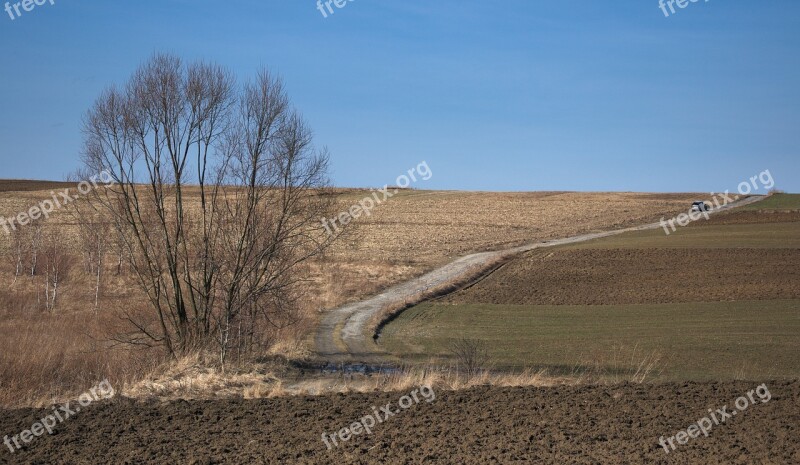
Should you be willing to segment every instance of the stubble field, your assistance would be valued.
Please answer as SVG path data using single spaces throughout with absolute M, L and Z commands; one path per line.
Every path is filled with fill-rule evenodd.
M 696 194 L 574 193 L 493 193 L 402 190 L 350 225 L 350 231 L 323 256 L 307 265 L 308 284 L 303 293 L 300 322 L 276 332 L 272 354 L 303 358 L 311 349 L 310 336 L 318 318 L 325 310 L 375 294 L 392 285 L 418 275 L 463 254 L 571 235 L 585 231 L 611 229 L 655 220 L 683 211 Z M 116 256 L 110 256 L 95 312 L 93 276 L 82 268 L 84 249 L 76 215 L 68 208 L 56 212 L 40 226 L 54 235 L 70 255 L 73 263 L 61 284 L 59 305 L 55 311 L 44 311 L 40 302 L 44 289 L 38 277 L 13 277 L 14 263 L 6 233 L 0 229 L 0 281 L 7 284 L 0 289 L 0 330 L 5 335 L 0 343 L 0 406 L 41 405 L 58 396 L 77 392 L 106 376 L 118 386 L 132 385 L 156 370 L 162 357 L 157 351 L 130 350 L 110 340 L 116 333 L 129 330 L 121 311 L 137 315 L 148 315 L 147 305 L 127 268 L 116 269 Z M 13 217 L 66 187 L 64 183 L 0 182 L 0 216 Z M 328 191 L 336 197 L 337 211 L 344 211 L 373 192 L 362 189 Z
M 107 284 L 98 313 L 89 310 L 85 279 L 77 270 L 65 284 L 69 298 L 58 312 L 43 312 L 30 304 L 36 281 L 21 279 L 0 293 L 3 341 L 0 369 L 4 405 L 48 404 L 47 397 L 81 392 L 105 375 L 118 392 L 113 400 L 92 405 L 15 452 L 1 451 L 0 464 L 179 463 L 197 464 L 280 463 L 531 463 L 792 463 L 800 461 L 797 438 L 800 396 L 794 355 L 797 351 L 796 218 L 782 209 L 781 216 L 762 217 L 763 212 L 719 219 L 679 231 L 665 249 L 663 231 L 649 231 L 525 254 L 479 282 L 440 301 L 413 307 L 388 326 L 380 343 L 421 362 L 445 352 L 448 341 L 462 333 L 492 341 L 496 367 L 544 369 L 566 380 L 552 387 L 478 387 L 460 391 L 437 390 L 434 402 L 421 402 L 386 419 L 369 434 L 359 434 L 329 450 L 322 439 L 374 411 L 372 407 L 396 404 L 406 388 L 396 384 L 398 391 L 267 398 L 272 392 L 245 394 L 228 384 L 221 396 L 206 392 L 202 399 L 162 401 L 128 398 L 130 385 L 148 374 L 142 355 L 111 356 L 98 331 L 114 319 L 115 309 L 136 305 L 137 295 L 124 273 Z M 314 277 L 307 300 L 310 328 L 319 310 L 360 298 L 466 253 L 651 222 L 683 211 L 695 195 L 589 194 L 562 193 L 506 194 L 404 191 L 353 227 L 352 233 L 309 268 Z M 756 399 L 738 416 L 714 427 L 708 438 L 694 438 L 667 453 L 660 440 L 673 438 L 716 408 L 727 407 L 762 384 L 770 396 Z M 630 383 L 630 365 L 667 341 L 683 346 L 687 352 L 673 352 L 671 362 L 690 371 L 671 373 L 676 382 Z M 50 413 L 51 408 L 0 411 L 0 432 L 14 437 Z M 657 345 L 615 349 L 603 359 L 579 357 L 594 350 L 586 342 L 614 342 L 625 344 L 643 336 Z M 34 201 L 39 193 L 0 193 L 1 215 Z M 78 241 L 67 217 L 56 217 L 46 226 L 62 231 L 66 241 Z M 583 370 L 599 368 L 607 375 L 600 383 L 578 384 Z M 366 194 L 366 190 L 339 193 L 343 210 Z M 684 283 L 700 280 L 721 287 L 713 293 Z M 759 364 L 753 372 L 728 361 L 742 359 Z M 701 298 L 728 296 L 750 300 L 697 302 Z M 173 382 L 183 385 L 202 381 L 175 375 Z M 272 374 L 252 372 L 247 376 L 274 379 Z M 773 340 L 772 351 L 765 349 L 764 340 Z M 302 330 L 291 336 L 303 341 Z

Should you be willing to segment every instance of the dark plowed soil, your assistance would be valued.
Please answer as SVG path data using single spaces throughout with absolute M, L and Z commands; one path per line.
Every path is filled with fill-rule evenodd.
M 670 303 L 708 301 L 800 299 L 800 249 L 632 249 L 616 250 L 589 249 L 581 250 L 536 251 L 519 260 L 515 260 L 474 286 L 446 297 L 443 301 L 453 303 L 478 303 L 536 305 L 592 305 Z
M 75 187 L 77 183 L 73 182 L 46 181 L 26 180 L 0 180 L 0 192 L 15 192 L 30 191 L 47 190 L 71 187 Z
M 735 211 L 726 212 L 712 216 L 709 220 L 696 222 L 691 224 L 692 227 L 699 227 L 713 225 L 761 224 L 798 222 L 800 219 L 800 212 L 786 211 L 763 212 L 759 211 Z
M 634 385 L 539 388 L 481 388 L 459 392 L 439 392 L 434 402 L 415 404 L 374 427 L 371 435 L 361 434 L 329 451 L 321 439 L 323 433 L 332 433 L 371 413 L 373 407 L 391 403 L 395 411 L 402 393 L 257 400 L 198 401 L 143 405 L 124 400 L 90 406 L 58 427 L 54 435 L 35 438 L 26 449 L 11 454 L 7 449 L 0 451 L 0 464 L 201 464 L 326 463 L 330 464 L 413 463 L 484 464 L 495 463 L 625 464 L 781 464 L 800 463 L 800 382 L 767 382 L 763 398 L 751 393 L 754 401 L 723 423 L 713 426 L 708 437 L 700 436 L 681 446 L 673 439 L 676 449 L 667 454 L 658 439 L 672 437 L 709 415 L 709 408 L 735 410 L 735 401 L 761 383 L 737 382 L 701 384 Z M 17 434 L 49 411 L 0 411 L 0 432 Z

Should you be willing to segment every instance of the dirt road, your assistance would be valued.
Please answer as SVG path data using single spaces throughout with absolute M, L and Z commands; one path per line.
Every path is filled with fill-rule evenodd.
M 387 308 L 403 308 L 410 301 L 419 301 L 421 295 L 438 295 L 450 284 L 481 275 L 501 263 L 530 250 L 588 241 L 633 231 L 640 231 L 662 228 L 660 222 L 640 226 L 616 230 L 581 235 L 545 242 L 534 243 L 504 250 L 471 254 L 463 257 L 419 277 L 393 287 L 367 300 L 346 305 L 326 312 L 317 330 L 315 337 L 316 352 L 321 361 L 333 363 L 353 363 L 362 362 L 374 364 L 389 361 L 380 346 L 373 340 L 374 330 L 372 322 L 377 314 Z M 714 214 L 764 200 L 765 196 L 752 196 L 712 210 L 709 214 Z

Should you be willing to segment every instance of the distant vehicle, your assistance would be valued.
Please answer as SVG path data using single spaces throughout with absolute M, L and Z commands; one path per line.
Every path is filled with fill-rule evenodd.
M 691 210 L 693 212 L 706 212 L 710 210 L 711 209 L 709 205 L 705 202 L 703 201 L 695 201 L 697 202 L 693 202 Z

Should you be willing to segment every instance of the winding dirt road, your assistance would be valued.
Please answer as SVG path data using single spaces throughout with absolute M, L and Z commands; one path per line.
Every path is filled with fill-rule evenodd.
M 525 252 L 536 249 L 583 242 L 630 232 L 657 229 L 662 227 L 659 222 L 616 230 L 581 235 L 544 242 L 533 243 L 505 250 L 469 254 L 421 276 L 395 286 L 371 298 L 327 311 L 316 331 L 315 343 L 318 360 L 330 363 L 361 363 L 376 364 L 390 361 L 387 355 L 373 339 L 375 316 L 387 308 L 401 309 L 409 303 L 440 295 L 453 284 L 470 279 L 478 279 L 499 265 Z M 762 201 L 766 196 L 752 196 L 712 210 L 713 214 Z

